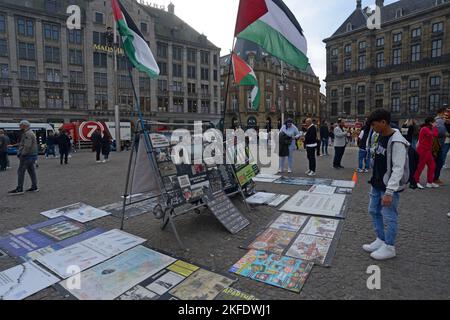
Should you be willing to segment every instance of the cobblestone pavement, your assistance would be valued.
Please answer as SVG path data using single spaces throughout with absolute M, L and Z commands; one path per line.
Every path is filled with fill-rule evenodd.
M 398 257 L 388 262 L 375 262 L 361 249 L 361 245 L 374 239 L 371 220 L 367 212 L 369 186 L 366 182 L 369 175 L 360 175 L 360 182 L 351 197 L 350 208 L 331 268 L 315 266 L 301 293 L 297 294 L 244 278 L 239 277 L 235 287 L 263 299 L 450 299 L 450 220 L 446 213 L 450 211 L 449 186 L 434 190 L 408 191 L 401 195 L 398 241 L 397 245 Z M 11 158 L 13 169 L 0 174 L 0 235 L 10 230 L 46 220 L 39 212 L 82 201 L 94 206 L 101 206 L 119 201 L 123 190 L 129 153 L 112 154 L 112 162 L 105 164 L 96 164 L 92 153 L 76 153 L 68 166 L 60 166 L 58 161 L 41 159 L 38 174 L 41 192 L 20 197 L 7 197 L 5 193 L 15 187 L 17 162 L 16 158 Z M 150 215 L 145 215 L 126 221 L 125 231 L 148 239 L 147 246 L 166 251 L 179 257 L 224 273 L 247 252 L 238 247 L 280 214 L 277 210 L 269 207 L 257 207 L 247 214 L 243 203 L 237 198 L 233 201 L 251 221 L 251 225 L 237 235 L 230 235 L 210 213 L 190 214 L 179 218 L 176 224 L 183 242 L 190 251 L 180 250 L 171 230 L 161 231 L 159 222 Z M 351 180 L 357 156 L 357 149 L 348 149 L 344 159 L 344 165 L 347 169 L 336 171 L 331 168 L 331 157 L 318 158 L 318 177 Z M 368 290 L 366 284 L 369 275 L 365 273 L 368 266 L 376 264 L 381 268 L 381 290 Z M 269 184 L 258 184 L 258 190 L 291 194 L 295 194 L 300 187 Z M 292 176 L 301 177 L 306 169 L 306 152 L 296 152 L 295 157 L 295 169 Z M 120 221 L 111 216 L 92 223 L 107 229 L 120 228 Z M 35 295 L 30 299 L 62 299 L 61 294 L 50 288 Z M 18 264 L 10 258 L 0 258 L 0 271 Z M 444 170 L 443 179 L 450 184 L 450 170 Z

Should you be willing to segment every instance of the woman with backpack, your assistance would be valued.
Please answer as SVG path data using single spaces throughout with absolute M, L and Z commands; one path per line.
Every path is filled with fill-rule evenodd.
M 425 189 L 420 183 L 420 178 L 423 171 L 426 165 L 428 167 L 427 176 L 427 181 L 426 188 L 437 188 L 440 186 L 433 182 L 435 172 L 436 164 L 435 160 L 433 156 L 433 147 L 435 138 L 437 138 L 439 133 L 437 129 L 435 119 L 430 117 L 426 119 L 424 124 L 423 124 L 419 134 L 419 139 L 417 147 L 417 152 L 419 156 L 419 161 L 415 175 L 415 181 L 419 189 Z

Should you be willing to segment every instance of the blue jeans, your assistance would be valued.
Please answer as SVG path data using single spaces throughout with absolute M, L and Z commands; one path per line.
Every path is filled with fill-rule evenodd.
M 359 149 L 359 164 L 358 169 L 362 170 L 364 169 L 370 170 L 370 154 L 367 150 Z M 365 164 L 365 169 L 364 167 L 364 162 Z
M 445 145 L 444 143 L 443 150 L 443 155 L 442 153 L 443 160 L 443 164 L 446 164 L 446 160 L 447 160 L 448 153 L 450 150 L 450 143 L 446 143 Z
M 329 143 L 329 139 L 321 139 L 322 147 L 321 145 L 322 150 L 322 154 L 324 155 L 328 155 L 328 149 Z
M 390 246 L 394 246 L 397 234 L 398 226 L 398 217 L 399 193 L 394 193 L 393 198 L 393 204 L 389 207 L 382 207 L 382 199 L 384 195 L 383 191 L 376 189 L 372 187 L 370 194 L 370 198 L 369 211 L 372 217 L 376 234 L 379 239 L 383 240 L 386 244 Z
M 284 170 L 285 166 L 285 162 L 286 158 L 288 159 L 288 164 L 289 170 L 292 170 L 293 168 L 293 158 L 294 148 L 293 150 L 290 146 L 289 151 L 289 155 L 288 157 L 280 157 L 279 164 L 280 170 Z

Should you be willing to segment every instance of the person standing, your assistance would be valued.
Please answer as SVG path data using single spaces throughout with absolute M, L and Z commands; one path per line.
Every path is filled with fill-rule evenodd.
M 102 134 L 100 129 L 97 129 L 92 135 L 91 139 L 93 144 L 93 151 L 96 152 L 96 161 L 97 163 L 101 163 L 100 159 L 100 155 L 102 151 Z
M 444 146 L 447 134 L 447 130 L 444 117 L 447 109 L 443 108 L 438 111 L 436 119 L 436 127 L 438 131 L 438 135 L 439 147 L 440 145 L 436 158 L 436 165 L 434 179 L 433 183 L 440 185 L 443 185 L 443 181 L 440 180 L 441 171 L 445 163 L 444 152 Z
M 109 161 L 109 155 L 111 151 L 112 138 L 111 137 L 109 133 L 105 131 L 102 138 L 102 147 L 103 163 L 105 163 Z
M 434 178 L 436 167 L 435 158 L 434 160 L 432 148 L 433 149 L 434 140 L 439 135 L 434 118 L 427 118 L 421 130 L 420 129 L 419 140 L 417 150 L 419 157 L 419 162 L 415 174 L 415 181 L 419 189 L 425 189 L 420 183 L 420 178 L 425 166 L 428 166 L 427 177 L 427 188 L 437 188 L 440 186 L 434 183 Z
M 47 138 L 46 145 L 45 157 L 47 160 L 49 155 L 53 155 L 54 158 L 56 158 L 55 146 L 56 142 L 55 136 L 53 132 L 49 132 L 49 134 Z
M 64 159 L 64 164 L 68 165 L 68 158 L 71 146 L 71 142 L 70 139 L 65 130 L 62 130 L 59 135 L 57 140 L 58 142 L 59 151 L 60 155 L 60 164 L 63 165 L 63 161 Z
M 377 239 L 370 244 L 363 245 L 363 250 L 371 254 L 371 258 L 378 260 L 386 260 L 396 257 L 396 252 L 395 244 L 398 228 L 398 208 L 400 197 L 400 192 L 406 189 L 406 185 L 409 179 L 409 173 L 407 152 L 409 145 L 408 141 L 404 138 L 399 130 L 393 129 L 390 125 L 391 119 L 391 115 L 389 111 L 382 109 L 378 109 L 369 116 L 368 123 L 379 136 L 375 154 L 373 175 L 370 181 L 372 186 L 370 194 L 370 202 L 368 211 L 372 217 L 375 231 Z
M 5 171 L 7 170 L 8 162 L 7 158 L 8 152 L 8 146 L 10 143 L 9 137 L 8 137 L 3 129 L 0 129 L 0 171 Z
M 361 131 L 360 135 L 358 137 L 358 145 L 359 149 L 358 164 L 358 173 L 368 173 L 370 168 L 370 149 L 367 148 L 368 144 L 373 133 L 373 132 L 369 124 L 366 121 L 366 123 Z
M 321 147 L 322 151 L 322 156 L 328 156 L 328 150 L 330 135 L 330 131 L 326 122 L 324 122 L 320 128 Z
M 31 125 L 28 121 L 24 120 L 20 122 L 20 128 L 22 133 L 19 145 L 18 151 L 18 155 L 20 162 L 18 170 L 18 184 L 16 189 L 9 192 L 8 195 L 24 195 L 23 189 L 25 174 L 26 171 L 30 176 L 32 184 L 31 188 L 26 191 L 29 192 L 39 192 L 37 184 L 37 180 L 35 164 L 37 160 L 38 156 L 38 146 L 36 136 L 30 128 Z
M 345 168 L 341 165 L 342 159 L 344 155 L 346 146 L 347 134 L 344 129 L 344 123 L 342 119 L 339 119 L 336 126 L 334 130 L 334 145 L 335 153 L 334 157 L 333 166 L 336 169 L 342 169 Z
M 292 173 L 293 167 L 293 154 L 296 149 L 296 140 L 300 138 L 301 135 L 297 127 L 293 123 L 293 119 L 288 119 L 281 129 L 280 132 L 280 140 L 282 140 L 289 143 L 288 148 L 287 157 L 285 154 L 287 153 L 280 153 L 279 173 L 283 172 L 285 165 L 286 156 L 288 159 L 288 173 Z M 282 138 L 281 134 L 287 137 L 284 139 Z
M 316 174 L 316 148 L 318 147 L 317 142 L 317 129 L 315 125 L 313 124 L 312 119 L 308 118 L 305 122 L 307 129 L 306 134 L 304 138 L 304 141 L 307 153 L 307 157 L 309 162 L 309 170 L 305 173 L 309 176 L 315 176 Z

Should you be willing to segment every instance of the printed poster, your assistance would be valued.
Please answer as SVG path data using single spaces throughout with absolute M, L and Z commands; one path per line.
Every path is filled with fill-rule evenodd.
M 244 293 L 240 291 L 230 287 L 229 287 L 227 288 L 226 288 L 217 296 L 215 300 L 231 301 L 235 300 L 248 301 L 260 300 L 254 296 L 250 294 Z
M 305 260 L 320 264 L 324 264 L 330 247 L 333 240 L 328 238 L 318 237 L 310 235 L 300 234 L 286 254 L 288 256 Z
M 136 300 L 155 300 L 159 298 L 160 297 L 156 294 L 139 285 L 137 285 L 117 298 L 117 300 L 133 301 Z
M 253 181 L 256 182 L 272 183 L 281 178 L 282 177 L 278 175 L 266 174 L 262 174 L 262 173 L 253 178 Z
M 74 221 L 61 221 L 61 222 L 48 226 L 38 229 L 38 231 L 44 234 L 57 241 L 61 241 L 80 234 L 86 231 L 86 226 L 81 223 Z
M 61 208 L 50 210 L 40 214 L 51 219 L 56 217 L 65 216 L 77 221 L 84 223 L 91 221 L 110 215 L 110 213 L 90 206 L 83 203 L 78 203 Z
M 165 274 L 146 287 L 149 290 L 161 296 L 180 283 L 186 278 L 176 273 L 169 271 L 169 272 Z
M 331 195 L 335 193 L 336 189 L 336 187 L 327 186 L 323 185 L 313 185 L 309 190 L 309 192 L 316 194 L 320 194 Z
M 182 300 L 212 300 L 221 292 L 226 288 L 233 284 L 235 281 L 223 276 L 203 269 L 199 269 L 183 282 L 179 285 L 170 291 L 170 294 Z
M 299 293 L 307 279 L 312 268 L 313 264 L 302 260 L 268 253 L 264 251 L 250 250 L 247 254 L 230 269 L 230 272 L 258 281 L 288 290 Z
M 82 284 L 81 289 L 68 290 L 66 283 L 72 280 L 63 281 L 59 284 L 80 300 L 113 300 L 174 262 L 175 259 L 142 246 L 138 246 L 86 271 L 82 272 L 80 280 Z
M 318 217 L 311 217 L 311 218 L 306 226 L 302 231 L 303 234 L 311 235 L 333 239 L 339 225 L 340 221 L 335 219 L 330 219 Z
M 179 260 L 174 263 L 175 264 L 170 265 L 167 269 L 185 277 L 188 277 L 193 273 L 199 269 L 199 267 L 183 261 Z
M 345 200 L 346 196 L 337 194 L 329 195 L 315 194 L 308 192 L 300 191 L 290 199 L 281 209 L 281 211 L 286 211 L 291 212 L 308 214 L 315 215 L 337 217 L 342 217 L 341 211 L 344 205 Z
M 281 255 L 289 245 L 297 233 L 278 229 L 273 229 L 269 228 L 256 238 L 256 240 L 249 245 L 248 249 L 262 250 L 272 252 Z
M 356 184 L 354 181 L 337 180 L 333 180 L 332 185 L 332 186 L 336 187 L 345 188 L 351 188 L 351 189 L 355 188 Z
M 285 213 L 281 214 L 283 215 L 280 215 L 270 227 L 270 228 L 284 230 L 293 232 L 297 233 L 301 228 L 309 217 L 302 215 L 297 215 Z

